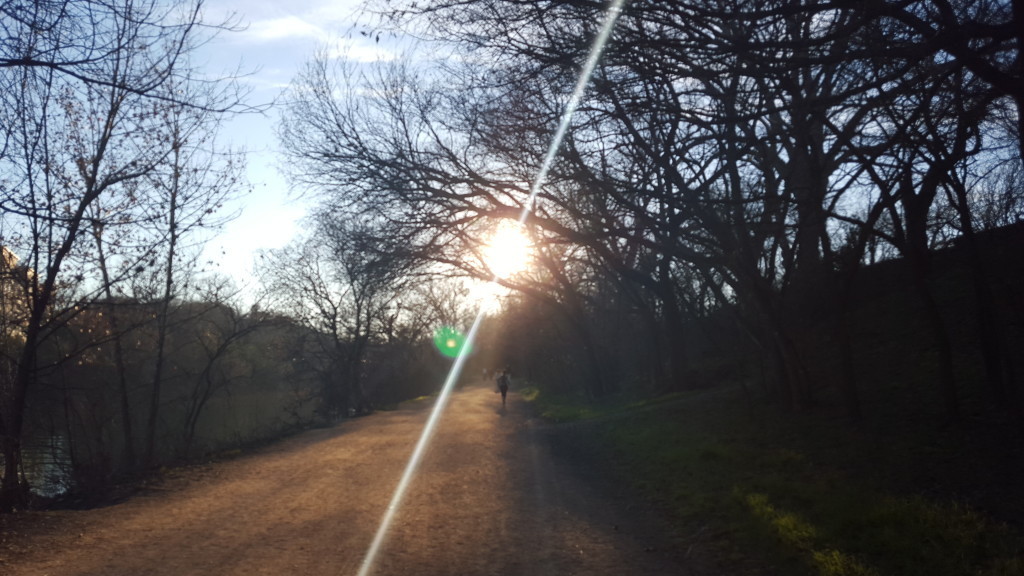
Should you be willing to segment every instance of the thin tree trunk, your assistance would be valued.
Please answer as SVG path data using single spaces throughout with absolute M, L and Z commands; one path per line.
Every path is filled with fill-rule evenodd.
M 170 190 L 168 221 L 169 241 L 164 280 L 164 287 L 158 319 L 158 336 L 147 426 L 145 459 L 146 467 L 152 467 L 155 463 L 155 453 L 161 397 L 161 393 L 170 307 L 171 300 L 174 296 L 174 267 L 178 237 L 177 224 L 177 207 L 180 176 L 179 172 L 180 146 L 176 141 L 174 147 L 174 170 Z
M 863 412 L 857 383 L 856 370 L 852 347 L 851 305 L 852 295 L 853 273 L 844 279 L 844 285 L 840 288 L 839 305 L 839 319 L 836 334 L 838 338 L 842 373 L 839 379 L 839 384 L 845 412 L 851 422 L 858 423 L 863 420 Z
M 948 332 L 942 319 L 940 310 L 928 281 L 928 271 L 927 254 L 920 254 L 913 250 L 910 255 L 910 265 L 913 285 L 923 308 L 924 318 L 936 349 L 938 364 L 938 378 L 939 390 L 943 404 L 945 417 L 952 423 L 960 420 L 960 402 L 954 374 L 952 347 Z
M 0 487 L 0 510 L 9 511 L 24 504 L 27 495 L 23 489 L 20 474 L 22 441 L 21 436 L 23 430 L 25 403 L 28 389 L 34 381 L 38 349 L 42 336 L 46 313 L 49 309 L 56 284 L 56 276 L 69 253 L 80 230 L 85 211 L 102 190 L 89 185 L 89 190 L 80 201 L 75 213 L 69 219 L 70 224 L 61 243 L 53 256 L 42 285 L 38 284 L 38 277 L 33 275 L 33 286 L 28 292 L 31 303 L 23 347 L 12 388 L 7 398 L 7 411 L 2 420 L 4 427 L 0 440 L 5 459 L 4 474 Z
M 972 278 L 977 316 L 978 341 L 985 369 L 985 377 L 994 405 L 999 409 L 1007 409 L 1017 421 L 1019 425 L 1024 426 L 1020 405 L 1013 386 L 1004 368 L 1004 362 L 1007 357 L 1006 350 L 1006 338 L 993 304 L 993 296 L 989 273 L 978 245 L 971 216 L 970 206 L 965 188 L 957 185 L 955 192 L 958 213 Z
M 113 295 L 103 242 L 101 230 L 94 228 L 94 235 L 103 283 L 104 294 L 107 301 L 106 307 L 107 321 L 114 339 L 114 357 L 118 378 L 118 385 L 119 401 L 121 414 L 125 464 L 128 470 L 134 471 L 137 464 L 134 446 L 134 438 L 132 426 L 131 405 L 130 401 L 121 335 L 115 306 L 113 302 Z

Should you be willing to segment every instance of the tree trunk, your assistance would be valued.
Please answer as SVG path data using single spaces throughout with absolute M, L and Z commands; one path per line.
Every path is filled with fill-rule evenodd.
M 579 339 L 585 355 L 584 359 L 586 368 L 585 375 L 585 385 L 588 395 L 592 399 L 597 399 L 608 395 L 613 390 L 606 377 L 606 372 L 603 368 L 604 361 L 597 352 L 597 347 L 593 337 L 593 333 L 586 324 L 586 317 L 581 310 L 574 310 L 570 315 L 570 322 Z
M 99 192 L 93 191 L 83 197 L 75 213 L 69 220 L 70 225 L 62 242 L 54 254 L 42 285 L 38 285 L 37 276 L 33 276 L 33 285 L 29 292 L 31 306 L 21 355 L 19 359 L 15 378 L 8 398 L 9 404 L 0 408 L 8 408 L 2 419 L 4 427 L 2 440 L 5 459 L 5 472 L 0 488 L 0 508 L 10 510 L 23 504 L 27 497 L 20 478 L 21 452 L 22 445 L 21 438 L 27 392 L 35 377 L 36 362 L 46 314 L 50 306 L 58 272 L 71 249 L 80 229 L 85 210 Z
M 964 230 L 964 238 L 966 242 L 974 289 L 979 344 L 985 368 L 985 376 L 993 402 L 997 409 L 1008 410 L 1019 426 L 1024 427 L 1024 415 L 1016 389 L 1006 368 L 1006 363 L 1010 356 L 1007 351 L 1007 341 L 1003 327 L 998 318 L 994 305 L 992 287 L 987 267 L 983 260 L 972 228 L 968 226 Z
M 21 443 L 20 433 L 13 434 L 14 427 L 8 418 L 3 423 L 7 426 L 3 432 L 3 436 L 0 441 L 4 458 L 4 474 L 0 490 L 0 512 L 11 512 L 16 509 L 22 508 L 27 500 L 27 496 L 20 477 Z
M 686 351 L 685 333 L 683 327 L 683 319 L 674 285 L 669 274 L 669 261 L 667 257 L 659 261 L 658 272 L 658 296 L 663 306 L 663 319 L 668 357 L 671 385 L 676 389 L 693 389 L 697 383 L 687 381 L 689 370 L 689 364 Z
M 96 244 L 105 297 L 107 301 L 106 309 L 107 321 L 114 339 L 114 357 L 118 378 L 118 389 L 120 404 L 124 450 L 125 465 L 128 470 L 134 472 L 137 464 L 132 426 L 131 408 L 121 335 L 112 293 L 112 285 L 106 259 L 101 230 L 94 227 L 93 231 Z
M 962 185 L 955 188 L 958 217 L 960 222 L 974 289 L 978 336 L 979 344 L 985 370 L 985 377 L 993 403 L 997 409 L 1007 409 L 1014 417 L 1020 425 L 1024 425 L 1019 400 L 1004 368 L 1004 360 L 1009 357 L 1006 353 L 1006 338 L 993 304 L 993 293 L 988 268 L 980 251 L 974 229 L 967 191 Z
M 169 242 L 164 281 L 164 288 L 158 320 L 158 338 L 154 371 L 151 390 L 146 439 L 145 463 L 148 468 L 155 464 L 156 439 L 160 408 L 165 351 L 171 300 L 174 296 L 173 280 L 177 243 L 179 232 L 177 228 L 178 196 L 180 180 L 180 146 L 176 141 L 173 146 L 174 160 L 171 165 L 174 169 L 170 190 L 168 221 Z
M 922 307 L 922 311 L 936 351 L 938 363 L 938 384 L 946 419 L 951 422 L 960 421 L 960 406 L 954 372 L 952 348 L 948 332 L 942 319 L 941 313 L 929 283 L 929 271 L 928 254 L 913 250 L 908 253 L 912 282 Z
M 841 364 L 841 373 L 839 379 L 839 384 L 845 412 L 851 422 L 858 423 L 863 420 L 863 412 L 857 383 L 856 370 L 852 347 L 851 305 L 853 284 L 856 268 L 852 273 L 843 278 L 843 284 L 840 288 L 839 298 L 838 325 L 835 331 L 838 341 Z

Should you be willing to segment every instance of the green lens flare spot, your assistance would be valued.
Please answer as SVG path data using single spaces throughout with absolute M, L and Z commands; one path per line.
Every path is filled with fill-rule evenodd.
M 463 348 L 466 348 L 465 352 L 467 353 L 471 350 L 467 345 L 466 338 L 461 332 L 454 328 L 449 326 L 444 326 L 437 329 L 434 334 L 434 343 L 439 352 L 445 356 L 450 358 L 454 358 L 458 356 L 463 352 Z

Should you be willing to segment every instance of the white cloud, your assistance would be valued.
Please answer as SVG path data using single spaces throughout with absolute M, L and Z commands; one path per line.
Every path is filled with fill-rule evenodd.
M 220 21 L 232 15 L 234 21 L 245 26 L 244 32 L 226 32 L 204 47 L 197 57 L 215 70 L 234 70 L 240 63 L 243 70 L 253 72 L 242 79 L 254 90 L 251 103 L 265 103 L 273 100 L 318 49 L 326 49 L 328 55 L 359 63 L 393 60 L 401 47 L 401 39 L 361 35 L 357 15 L 362 0 L 227 0 L 206 0 L 205 11 L 209 21 Z M 247 175 L 254 192 L 228 205 L 227 210 L 242 210 L 240 217 L 225 227 L 223 233 L 211 242 L 206 251 L 209 258 L 218 262 L 221 271 L 234 277 L 241 283 L 253 283 L 251 267 L 259 249 L 284 247 L 302 228 L 299 223 L 310 204 L 290 197 L 285 179 L 276 169 L 279 159 L 273 127 L 277 111 L 265 115 L 249 115 L 234 119 L 221 134 L 223 141 L 250 150 Z
M 394 46 L 379 43 L 366 37 L 361 36 L 357 38 L 343 38 L 333 42 L 327 54 L 329 58 L 346 60 L 351 62 L 370 63 L 381 61 L 389 61 L 397 59 L 398 55 Z
M 273 41 L 298 38 L 311 38 L 320 41 L 326 40 L 329 35 L 325 30 L 295 15 L 289 15 L 283 17 L 257 21 L 253 22 L 242 35 L 246 40 L 265 41 Z

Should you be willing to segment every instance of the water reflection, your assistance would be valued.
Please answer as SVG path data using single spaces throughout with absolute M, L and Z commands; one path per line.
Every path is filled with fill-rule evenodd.
M 47 498 L 55 497 L 67 492 L 69 488 L 71 463 L 67 439 L 63 434 L 45 437 L 34 437 L 26 438 L 23 443 L 22 460 L 23 472 L 31 488 L 33 494 Z

